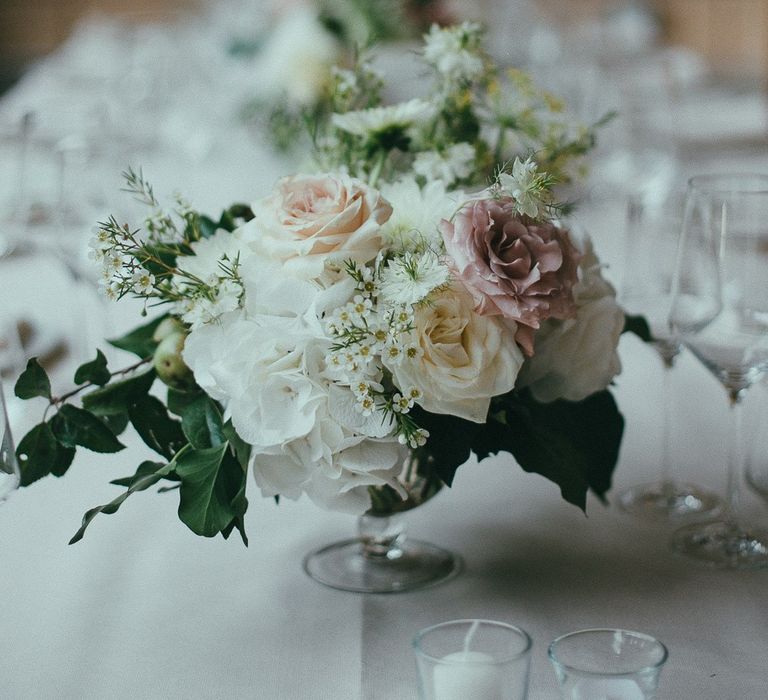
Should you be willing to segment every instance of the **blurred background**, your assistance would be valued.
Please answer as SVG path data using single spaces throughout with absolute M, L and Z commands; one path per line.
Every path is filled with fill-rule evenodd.
M 533 0 L 529 3 L 512 0 L 495 3 L 510 9 L 528 4 L 555 24 L 563 26 L 592 22 L 621 14 L 640 13 L 652 16 L 661 41 L 664 45 L 685 47 L 697 52 L 706 59 L 716 75 L 741 81 L 768 83 L 768 3 L 763 0 L 591 0 Z M 200 12 L 209 4 L 224 5 L 228 3 L 202 0 L 36 0 L 0 0 L 0 86 L 6 87 L 16 80 L 30 63 L 54 50 L 68 37 L 80 19 L 88 15 L 103 14 L 118 16 L 134 22 L 168 18 L 180 12 Z M 493 4 L 492 0 L 453 0 L 459 15 L 482 14 Z

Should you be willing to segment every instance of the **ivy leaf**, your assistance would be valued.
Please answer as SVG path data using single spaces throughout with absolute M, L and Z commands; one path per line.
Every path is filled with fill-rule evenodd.
M 480 459 L 500 451 L 510 452 L 525 471 L 539 473 L 557 484 L 565 500 L 585 510 L 587 490 L 591 490 L 604 501 L 618 457 L 624 421 L 610 392 L 601 391 L 577 403 L 561 400 L 545 404 L 534 401 L 529 392 L 515 393 L 498 405 L 503 422 L 497 419 L 499 414 L 484 425 L 472 447 Z
M 51 399 L 51 388 L 50 381 L 45 371 L 38 363 L 37 358 L 33 357 L 28 361 L 25 369 L 19 377 L 15 385 L 14 392 L 17 397 L 21 399 L 30 399 L 37 396 Z
M 15 450 L 21 476 L 20 485 L 26 486 L 49 474 L 53 466 L 57 462 L 58 444 L 48 423 L 43 422 L 32 428 L 22 439 Z
M 156 452 L 170 460 L 187 442 L 179 422 L 170 418 L 166 408 L 160 400 L 153 396 L 147 395 L 140 398 L 129 410 L 130 421 L 145 444 Z
M 105 505 L 98 506 L 87 511 L 83 518 L 81 527 L 70 540 L 68 544 L 73 544 L 81 540 L 87 528 L 93 520 L 99 513 L 107 514 L 115 514 L 125 500 L 133 493 L 147 489 L 171 473 L 174 467 L 173 462 L 165 465 L 160 465 L 155 473 L 149 473 L 136 479 L 125 492 Z M 144 461 L 143 465 L 150 464 L 150 463 Z
M 100 416 L 109 416 L 127 413 L 132 406 L 148 393 L 156 377 L 155 369 L 150 369 L 124 380 L 112 382 L 101 388 L 85 394 L 82 399 L 83 407 L 94 414 Z
M 143 359 L 152 355 L 158 344 L 153 338 L 154 333 L 157 327 L 169 314 L 165 314 L 148 323 L 135 329 L 129 333 L 119 338 L 107 340 L 113 346 L 125 350 L 134 354 Z
M 205 395 L 201 390 L 191 391 L 185 391 L 169 387 L 167 393 L 167 407 L 170 412 L 180 417 L 183 415 L 189 405 L 196 400 Z
M 83 364 L 76 370 L 74 378 L 75 384 L 79 385 L 88 382 L 101 386 L 110 381 L 111 374 L 107 368 L 107 362 L 106 358 L 100 350 L 97 350 L 97 355 L 95 359 L 89 362 Z
M 244 485 L 246 473 L 229 450 L 229 446 L 226 442 L 216 447 L 187 451 L 176 461 L 176 472 L 181 480 L 180 494 L 179 517 L 195 534 L 210 537 L 226 530 L 234 520 L 241 518 L 247 506 L 244 496 Z
M 231 422 L 230 420 L 223 426 L 224 435 L 229 442 L 230 446 L 243 469 L 247 469 L 250 457 L 251 449 L 251 445 L 242 440 L 235 430 Z
M 642 315 L 633 315 L 625 314 L 625 323 L 622 333 L 631 332 L 645 342 L 653 342 L 654 339 L 647 320 Z
M 202 395 L 187 406 L 182 415 L 182 428 L 189 442 L 197 449 L 216 447 L 227 441 L 223 431 L 223 425 L 221 413 L 215 402 L 206 395 Z
M 92 413 L 65 403 L 51 420 L 51 428 L 55 437 L 64 447 L 73 448 L 78 445 L 99 453 L 113 453 L 124 449 L 124 445 L 120 443 L 110 429 Z
M 419 449 L 417 456 L 420 464 L 431 464 L 431 471 L 443 481 L 446 485 L 451 486 L 456 470 L 467 461 L 470 455 L 472 442 L 482 425 L 453 416 L 430 413 L 415 405 L 411 412 L 414 421 L 432 435 L 441 437 L 434 439 L 429 439 L 424 447 Z
M 129 417 L 127 413 L 119 413 L 115 414 L 103 416 L 98 416 L 113 433 L 117 436 L 122 434 L 125 430 L 129 421 Z
M 204 238 L 209 238 L 213 236 L 218 228 L 218 224 L 209 217 L 205 215 L 200 215 L 197 221 L 198 228 L 201 236 Z

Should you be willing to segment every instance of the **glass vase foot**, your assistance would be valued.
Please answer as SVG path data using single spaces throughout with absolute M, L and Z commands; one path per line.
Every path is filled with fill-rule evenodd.
M 647 520 L 677 520 L 693 516 L 714 515 L 722 509 L 722 500 L 717 496 L 691 484 L 668 482 L 656 482 L 632 487 L 619 494 L 619 505 L 625 512 Z
M 681 528 L 674 533 L 671 546 L 676 551 L 713 568 L 730 569 L 759 569 L 768 568 L 768 531 L 742 527 L 726 522 L 711 522 L 694 524 Z
M 311 578 L 327 586 L 341 590 L 365 593 L 397 593 L 427 587 L 450 579 L 460 571 L 462 566 L 460 558 L 448 551 L 428 543 L 409 539 L 396 547 L 381 553 L 371 553 L 367 544 L 362 539 L 352 539 L 332 544 L 311 552 L 304 560 L 304 569 Z

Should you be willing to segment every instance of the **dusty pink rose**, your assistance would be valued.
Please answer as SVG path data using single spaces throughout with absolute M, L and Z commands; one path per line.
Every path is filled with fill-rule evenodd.
M 576 310 L 572 289 L 577 280 L 577 267 L 580 255 L 571 242 L 567 231 L 549 223 L 537 222 L 516 212 L 511 201 L 480 200 L 469 203 L 457 215 L 453 223 L 444 220 L 441 224 L 442 235 L 456 274 L 475 298 L 476 312 L 485 315 L 499 315 L 518 322 L 517 341 L 529 356 L 533 354 L 534 332 L 546 318 L 564 319 L 574 317 Z
M 322 273 L 326 261 L 339 262 L 350 259 L 363 263 L 374 259 L 381 247 L 380 228 L 391 216 L 392 208 L 379 192 L 356 179 L 340 175 L 299 175 L 280 179 L 273 193 L 252 206 L 255 217 L 247 226 L 252 227 L 255 250 L 269 258 L 283 262 L 297 274 L 306 278 L 313 278 Z

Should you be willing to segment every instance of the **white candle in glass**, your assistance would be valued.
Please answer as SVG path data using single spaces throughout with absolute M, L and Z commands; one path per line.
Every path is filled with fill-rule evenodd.
M 433 680 L 433 696 L 435 700 L 503 700 L 503 675 L 501 669 L 495 664 L 492 656 L 482 652 L 468 650 L 480 621 L 474 621 L 465 638 L 463 650 L 446 655 L 434 669 Z
M 634 681 L 627 679 L 589 679 L 579 681 L 574 687 L 571 696 L 573 700 L 645 700 L 645 694 Z

